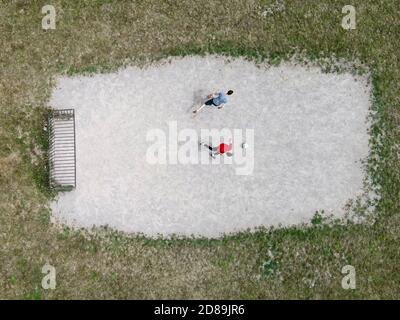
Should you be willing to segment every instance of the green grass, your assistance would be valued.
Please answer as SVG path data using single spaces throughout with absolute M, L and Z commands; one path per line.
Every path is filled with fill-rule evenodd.
M 306 298 L 348 299 L 355 298 L 399 298 L 400 270 L 399 266 L 400 196 L 400 14 L 397 0 L 351 0 L 357 11 L 357 30 L 347 31 L 341 28 L 341 9 L 348 1 L 309 1 L 297 0 L 285 1 L 285 10 L 263 17 L 260 13 L 275 1 L 207 1 L 188 0 L 184 1 L 51 1 L 57 11 L 57 30 L 41 30 L 41 1 L 0 1 L 0 4 L 0 186 L 0 297 L 30 299 L 100 298 Z M 46 163 L 46 134 L 43 130 L 47 112 L 47 103 L 57 75 L 108 72 L 130 64 L 141 65 L 167 56 L 214 53 L 247 57 L 256 61 L 266 60 L 275 65 L 297 54 L 298 59 L 319 64 L 326 71 L 342 71 L 338 60 L 349 61 L 348 72 L 362 73 L 369 68 L 373 87 L 373 126 L 371 130 L 371 157 L 367 164 L 368 176 L 380 196 L 374 215 L 374 223 L 360 225 L 354 224 L 325 223 L 322 216 L 314 216 L 314 227 L 264 230 L 252 234 L 244 232 L 217 240 L 201 239 L 154 240 L 143 237 L 130 237 L 105 229 L 89 232 L 57 228 L 51 225 L 48 206 L 55 193 L 48 191 Z M 57 290 L 41 290 L 41 267 L 47 262 L 57 268 Z M 341 268 L 347 264 L 354 265 L 357 273 L 357 289 L 346 291 L 341 288 Z M 211 13 L 218 15 L 218 19 L 212 18 Z

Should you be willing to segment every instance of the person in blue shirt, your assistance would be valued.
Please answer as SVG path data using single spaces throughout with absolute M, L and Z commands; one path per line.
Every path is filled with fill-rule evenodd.
M 211 94 L 207 96 L 207 101 L 196 110 L 193 111 L 194 114 L 196 114 L 202 109 L 206 106 L 214 106 L 218 107 L 218 109 L 224 108 L 224 104 L 226 104 L 228 100 L 227 96 L 233 94 L 233 90 L 230 90 L 225 93 L 223 92 L 216 92 Z

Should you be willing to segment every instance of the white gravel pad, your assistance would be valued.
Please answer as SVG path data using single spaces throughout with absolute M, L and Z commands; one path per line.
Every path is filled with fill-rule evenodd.
M 367 118 L 370 106 L 370 87 L 366 79 L 348 74 L 324 74 L 317 68 L 307 68 L 288 63 L 275 67 L 264 65 L 258 67 L 252 62 L 240 59 L 206 56 L 176 58 L 154 64 L 145 68 L 129 67 L 116 73 L 87 76 L 59 77 L 49 105 L 55 109 L 74 108 L 76 116 L 77 188 L 71 192 L 61 193 L 52 206 L 54 220 L 75 227 L 108 226 L 129 233 L 140 233 L 150 236 L 190 235 L 212 237 L 262 226 L 285 226 L 309 222 L 318 209 L 339 218 L 344 215 L 347 201 L 361 195 L 364 176 L 361 161 L 368 156 L 368 125 Z M 152 143 L 145 138 L 156 129 L 161 129 L 169 140 L 169 126 L 175 122 L 179 133 L 183 129 L 193 129 L 199 133 L 201 129 L 254 129 L 254 140 L 246 150 L 248 171 L 240 174 L 235 163 L 194 164 L 171 163 L 151 164 L 146 156 Z M 208 92 L 219 90 L 235 90 L 224 109 L 207 107 L 194 119 L 191 112 Z M 186 146 L 193 151 L 198 150 L 197 141 L 192 141 Z M 240 141 L 234 140 L 234 154 L 242 151 L 237 145 Z M 208 158 L 207 150 L 203 149 L 199 153 Z M 166 145 L 167 153 L 173 151 Z M 218 157 L 217 162 L 226 159 Z

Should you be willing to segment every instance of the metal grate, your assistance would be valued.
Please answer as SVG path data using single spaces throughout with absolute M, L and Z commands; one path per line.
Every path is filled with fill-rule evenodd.
M 49 138 L 49 163 L 50 187 L 59 190 L 69 190 L 76 187 L 76 156 L 75 133 L 75 115 L 73 109 L 59 109 L 57 110 L 52 110 L 48 118 Z

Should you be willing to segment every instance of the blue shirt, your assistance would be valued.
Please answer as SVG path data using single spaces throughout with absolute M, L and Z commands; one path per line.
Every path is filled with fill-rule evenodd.
M 213 103 L 217 106 L 218 106 L 222 104 L 227 103 L 228 100 L 226 94 L 222 92 L 219 92 L 217 97 L 213 98 Z

